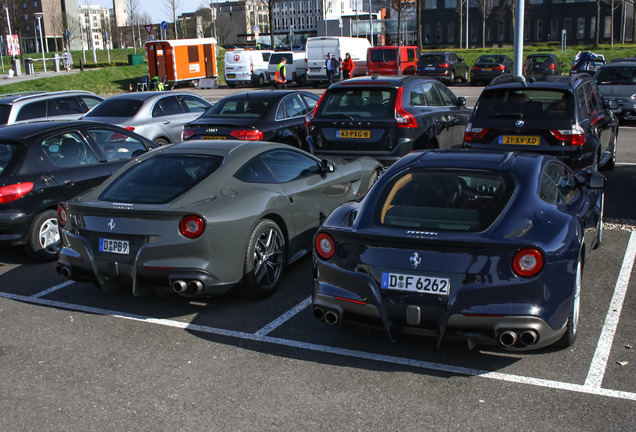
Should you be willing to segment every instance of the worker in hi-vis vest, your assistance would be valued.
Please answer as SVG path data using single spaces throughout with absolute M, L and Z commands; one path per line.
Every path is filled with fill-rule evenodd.
M 286 89 L 287 87 L 286 70 L 286 66 L 287 60 L 284 56 L 279 64 L 278 63 L 276 74 L 275 72 L 274 80 L 277 87 L 282 87 Z

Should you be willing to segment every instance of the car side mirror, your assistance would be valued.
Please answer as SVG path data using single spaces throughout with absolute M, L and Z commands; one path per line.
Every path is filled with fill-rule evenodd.
M 611 99 L 606 102 L 607 107 L 611 110 L 615 110 L 619 108 L 619 104 L 617 100 L 613 99 Z
M 605 188 L 606 184 L 606 177 L 598 172 L 596 171 L 588 171 L 585 175 L 585 187 L 592 189 L 601 189 Z
M 329 160 L 325 159 L 322 159 L 320 165 L 321 169 L 323 173 L 331 173 L 335 171 L 335 163 Z
M 457 98 L 457 106 L 460 107 L 465 107 L 466 105 L 466 98 L 462 96 Z

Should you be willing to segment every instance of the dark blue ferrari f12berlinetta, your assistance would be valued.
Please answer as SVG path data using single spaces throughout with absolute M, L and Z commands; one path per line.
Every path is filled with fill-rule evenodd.
M 563 347 L 571 346 L 576 337 L 579 318 L 582 273 L 590 251 L 599 246 L 601 241 L 605 178 L 595 170 L 575 172 L 551 155 L 455 150 L 434 150 L 413 153 L 403 158 L 386 171 L 363 200 L 342 205 L 331 214 L 315 235 L 315 289 L 313 297 L 313 315 L 331 325 L 348 322 L 385 328 L 392 339 L 398 331 L 435 336 L 439 345 L 444 338 L 468 339 L 469 346 L 496 345 L 509 350 L 535 349 L 554 344 Z

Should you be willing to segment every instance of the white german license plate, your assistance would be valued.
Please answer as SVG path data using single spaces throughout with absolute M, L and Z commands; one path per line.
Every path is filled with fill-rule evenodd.
M 370 130 L 339 130 L 336 134 L 337 139 L 338 138 L 359 138 L 366 139 L 370 138 Z
M 540 136 L 528 136 L 508 135 L 500 136 L 500 144 L 524 145 L 540 145 Z
M 388 273 L 382 273 L 382 282 L 381 287 L 384 289 L 390 289 L 433 294 L 448 296 L 450 293 L 450 279 L 444 278 L 439 278 L 427 276 L 420 276 L 404 274 Z
M 108 252 L 122 254 L 129 254 L 129 241 L 116 240 L 101 238 L 99 240 L 99 251 L 104 252 Z

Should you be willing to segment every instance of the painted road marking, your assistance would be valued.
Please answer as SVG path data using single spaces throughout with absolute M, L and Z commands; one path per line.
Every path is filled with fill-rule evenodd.
M 310 296 L 282 315 L 253 334 L 256 336 L 265 336 L 290 319 L 298 313 L 307 307 L 311 304 L 311 296 Z
M 52 287 L 48 289 L 32 295 L 31 297 L 33 297 L 37 298 L 42 297 L 65 287 L 71 285 L 75 283 L 75 281 L 71 280 L 67 281 Z

